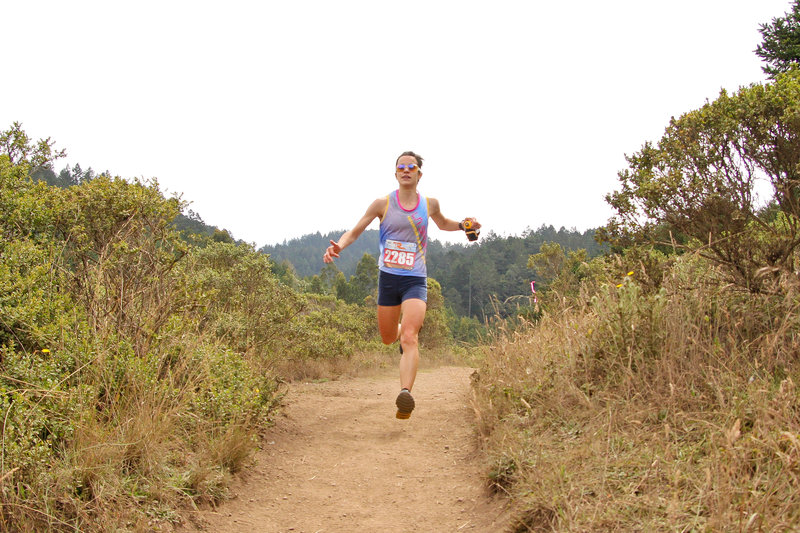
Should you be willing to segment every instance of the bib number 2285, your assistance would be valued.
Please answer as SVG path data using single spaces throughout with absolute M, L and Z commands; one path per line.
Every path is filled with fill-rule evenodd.
M 394 268 L 399 268 L 409 270 L 413 268 L 415 261 L 417 244 L 413 243 L 399 241 L 387 240 L 384 248 L 383 261 L 386 266 Z

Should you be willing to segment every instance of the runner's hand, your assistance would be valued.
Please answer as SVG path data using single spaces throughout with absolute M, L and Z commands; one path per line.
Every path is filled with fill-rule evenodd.
M 333 259 L 339 257 L 339 252 L 341 252 L 341 247 L 337 243 L 330 239 L 330 246 L 328 246 L 325 253 L 323 257 L 323 262 L 328 263 L 333 262 Z
M 477 230 L 481 228 L 481 224 L 473 217 L 466 217 L 462 222 L 462 226 L 466 221 L 470 221 L 473 229 Z

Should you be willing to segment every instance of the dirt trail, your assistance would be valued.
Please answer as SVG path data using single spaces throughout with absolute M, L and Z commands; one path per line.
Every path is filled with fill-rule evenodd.
M 503 500 L 489 496 L 483 484 L 485 470 L 474 432 L 474 414 L 469 403 L 469 368 L 446 367 L 420 371 L 413 391 L 417 406 L 409 420 L 396 420 L 394 402 L 399 387 L 396 375 L 293 385 L 287 397 L 284 412 L 266 438 L 253 470 L 232 489 L 233 499 L 213 511 L 198 512 L 196 521 L 205 531 L 258 533 L 262 532 L 323 533 L 346 532 L 503 532 L 508 515 Z

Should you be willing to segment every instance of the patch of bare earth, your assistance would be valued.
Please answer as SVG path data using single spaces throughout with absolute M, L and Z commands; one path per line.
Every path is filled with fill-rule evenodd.
M 283 413 L 267 436 L 253 466 L 232 489 L 233 498 L 214 510 L 200 510 L 193 518 L 197 529 L 218 532 L 278 532 L 311 533 L 400 531 L 405 532 L 500 532 L 507 526 L 508 513 L 504 499 L 488 494 L 484 484 L 486 468 L 474 429 L 474 413 L 470 405 L 469 368 L 443 367 L 419 372 L 413 392 L 417 406 L 409 420 L 396 420 L 394 402 L 400 385 L 396 375 L 292 385 L 286 398 Z

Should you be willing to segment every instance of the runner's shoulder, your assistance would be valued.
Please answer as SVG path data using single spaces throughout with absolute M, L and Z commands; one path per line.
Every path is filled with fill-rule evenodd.
M 440 209 L 439 205 L 439 201 L 435 198 L 429 197 L 427 197 L 427 200 L 429 212 L 429 216 L 438 213 Z
M 386 209 L 387 202 L 388 200 L 388 196 L 384 196 L 376 199 L 372 202 L 368 208 L 367 213 L 375 216 L 382 217 Z
M 371 203 L 370 208 L 370 209 L 377 208 L 381 208 L 381 212 L 387 203 L 388 199 L 388 195 L 386 195 L 376 199 Z

